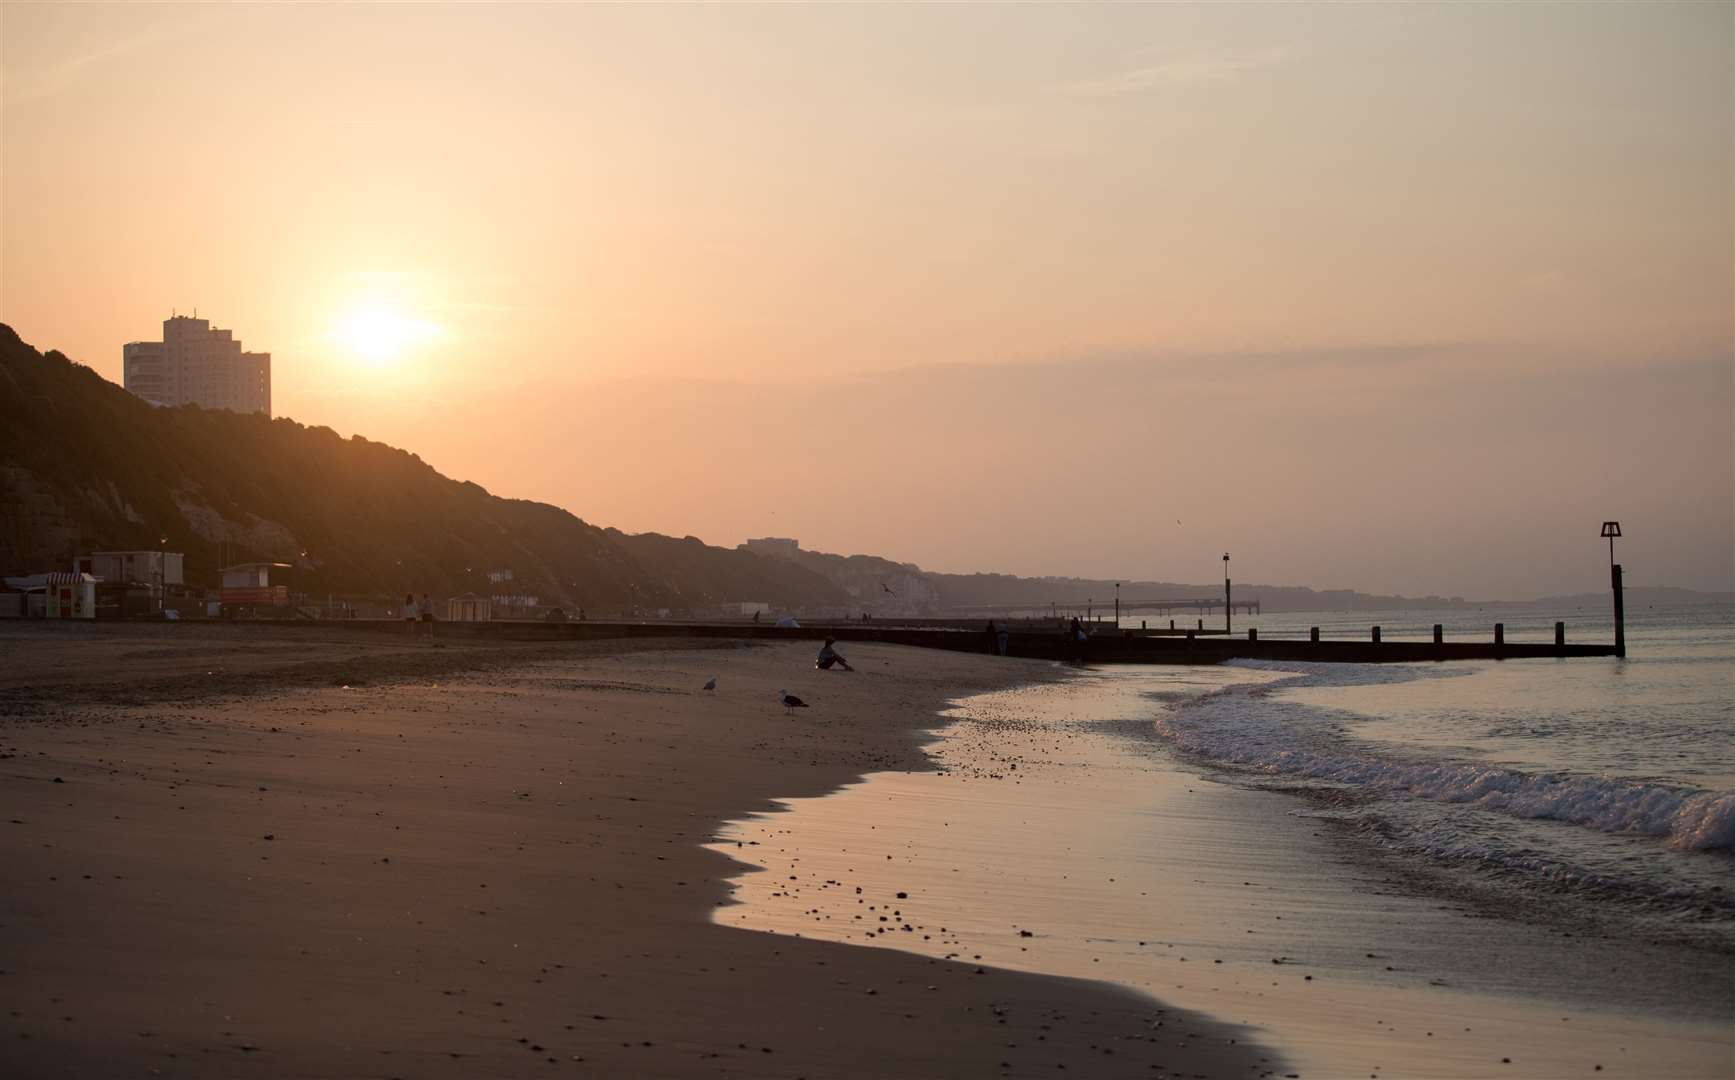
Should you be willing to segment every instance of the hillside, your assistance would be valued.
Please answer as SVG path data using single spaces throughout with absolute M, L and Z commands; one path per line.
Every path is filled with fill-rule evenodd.
M 268 560 L 293 563 L 289 584 L 307 593 L 382 598 L 410 591 L 447 595 L 468 591 L 526 593 L 600 614 L 642 608 L 694 609 L 737 600 L 767 601 L 780 608 L 842 607 L 849 599 L 837 585 L 803 567 L 684 539 L 604 531 L 553 505 L 495 497 L 476 484 L 449 479 L 404 450 L 285 419 L 184 407 L 155 408 L 57 352 L 39 353 L 1 323 L 0 327 L 0 573 L 18 574 L 66 568 L 75 554 L 96 550 L 157 548 L 185 552 L 188 583 L 214 583 L 219 542 L 226 542 L 225 561 Z M 490 585 L 490 570 L 512 570 L 510 585 Z

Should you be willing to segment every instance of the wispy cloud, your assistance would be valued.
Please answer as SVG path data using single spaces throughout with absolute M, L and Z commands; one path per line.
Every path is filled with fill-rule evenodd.
M 1063 88 L 1067 94 L 1084 97 L 1109 97 L 1146 92 L 1165 87 L 1233 84 L 1249 73 L 1279 67 L 1294 59 L 1301 51 L 1294 44 L 1280 44 L 1249 49 L 1215 49 L 1192 47 L 1168 47 L 1146 50 L 1132 58 L 1133 66 L 1111 75 L 1071 83 Z
M 93 47 L 83 52 L 40 65 L 11 64 L 0 83 L 0 96 L 9 107 L 54 95 L 75 85 L 90 73 L 131 54 L 152 48 L 187 35 L 209 23 L 218 13 L 214 11 L 202 11 L 193 17 L 168 25 L 159 26 Z

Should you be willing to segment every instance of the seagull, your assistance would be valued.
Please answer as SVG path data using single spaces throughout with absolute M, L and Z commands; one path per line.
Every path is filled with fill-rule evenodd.
M 792 717 L 796 708 L 805 708 L 810 706 L 800 698 L 791 694 L 785 689 L 779 689 L 778 694 L 778 699 Z
M 710 691 L 714 691 L 717 686 L 717 680 L 715 675 L 712 675 L 703 686 L 703 690 Z
M 897 594 L 885 582 L 880 582 L 882 591 L 895 597 Z

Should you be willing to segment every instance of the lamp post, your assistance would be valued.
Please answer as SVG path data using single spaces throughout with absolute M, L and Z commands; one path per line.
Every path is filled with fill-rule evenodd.
M 1115 583 L 1115 624 L 1116 630 L 1119 630 L 1121 617 L 1120 612 L 1120 599 L 1119 597 L 1120 583 Z
M 1230 554 L 1225 553 L 1222 558 L 1225 565 L 1225 635 L 1229 634 L 1231 630 L 1231 583 L 1229 575 Z
M 1618 521 L 1606 521 L 1602 523 L 1600 536 L 1608 539 L 1609 545 L 1614 618 L 1615 656 L 1624 658 L 1626 654 L 1624 635 L 1624 617 L 1623 572 L 1621 565 L 1614 561 L 1614 540 L 1622 536 L 1621 528 Z

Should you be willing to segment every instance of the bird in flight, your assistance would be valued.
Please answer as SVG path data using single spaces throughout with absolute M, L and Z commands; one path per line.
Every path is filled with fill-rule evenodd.
M 714 691 L 717 686 L 717 680 L 715 675 L 712 675 L 704 685 L 703 689 L 707 691 Z
M 792 717 L 796 708 L 808 708 L 808 704 L 800 698 L 791 694 L 785 689 L 779 689 L 778 694 L 778 700 Z
M 897 594 L 886 583 L 882 582 L 881 585 L 882 591 L 895 597 Z

